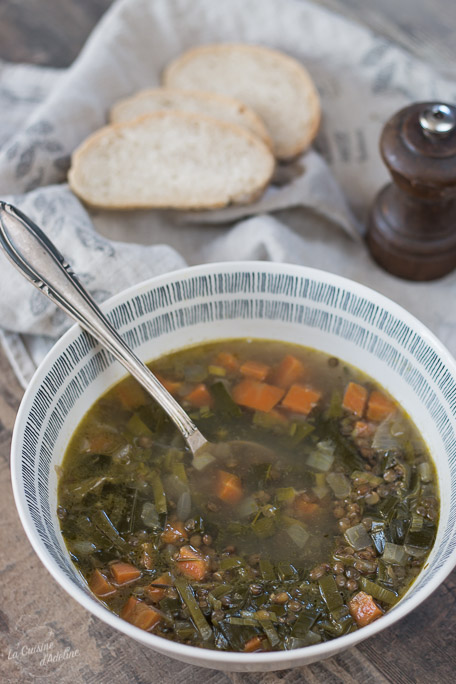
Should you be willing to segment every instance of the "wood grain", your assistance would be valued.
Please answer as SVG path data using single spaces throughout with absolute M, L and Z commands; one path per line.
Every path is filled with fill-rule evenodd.
M 269 674 L 226 674 L 184 665 L 141 647 L 91 616 L 60 588 L 40 563 L 26 538 L 14 507 L 9 475 L 9 448 L 14 419 L 22 393 L 4 355 L 0 350 L 0 572 L 2 600 L 0 604 L 0 678 L 3 684 L 75 684 L 121 684 L 125 683 L 180 684 L 297 684 L 303 682 L 313 684 L 447 684 L 454 680 L 454 666 L 456 662 L 456 571 L 417 610 L 380 635 L 330 659 L 307 667 Z M 74 59 L 91 29 L 103 11 L 111 4 L 110 0 L 0 0 L 0 58 L 66 67 Z M 327 0 L 317 0 L 322 4 L 364 23 L 454 75 L 456 71 L 456 5 L 453 0 Z M 41 666 L 42 653 L 21 655 L 21 648 L 29 649 L 38 643 L 51 643 L 53 654 L 64 653 L 66 648 L 75 656 Z
M 36 64 L 58 67 L 68 66 L 77 56 L 91 30 L 105 10 L 112 4 L 112 0 L 0 0 L 0 58 L 16 62 L 32 62 Z
M 451 0 L 312 0 L 317 4 L 324 6 L 370 28 L 375 32 L 397 43 L 413 54 L 430 63 L 442 73 L 452 77 L 456 77 L 456 3 Z

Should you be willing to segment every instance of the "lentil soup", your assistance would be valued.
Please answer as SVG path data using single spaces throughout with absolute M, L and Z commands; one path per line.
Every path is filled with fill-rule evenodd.
M 265 340 L 231 340 L 196 346 L 162 358 L 149 365 L 165 386 L 179 400 L 209 441 L 249 440 L 268 446 L 263 455 L 239 459 L 235 449 L 222 446 L 192 455 L 166 415 L 131 377 L 119 382 L 90 408 L 74 435 L 65 454 L 59 478 L 58 512 L 62 533 L 72 559 L 100 601 L 130 623 L 168 639 L 206 648 L 250 652 L 297 648 L 327 640 L 364 627 L 380 617 L 401 598 L 424 565 L 435 538 L 439 512 L 436 475 L 428 450 L 412 422 L 393 398 L 369 377 L 335 358 L 305 347 Z

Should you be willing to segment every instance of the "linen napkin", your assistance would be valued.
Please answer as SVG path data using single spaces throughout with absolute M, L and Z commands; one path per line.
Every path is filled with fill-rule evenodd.
M 15 203 L 45 230 L 98 301 L 138 281 L 188 264 L 235 259 L 267 259 L 315 266 L 354 278 L 387 294 L 424 320 L 455 353 L 456 349 L 456 312 L 447 306 L 456 275 L 427 284 L 405 283 L 381 271 L 370 259 L 358 233 L 374 195 L 388 177 L 376 150 L 383 122 L 399 108 L 415 100 L 456 100 L 456 85 L 386 40 L 306 0 L 226 0 L 221 4 L 206 0 L 118 0 L 99 22 L 73 66 L 63 71 L 20 65 L 0 64 L 0 190 L 2 198 Z M 88 135 L 106 123 L 109 108 L 118 100 L 140 89 L 159 85 L 162 68 L 179 53 L 196 45 L 214 42 L 247 42 L 278 48 L 302 61 L 314 79 L 322 99 L 323 124 L 313 149 L 284 170 L 291 176 L 287 183 L 272 185 L 259 201 L 247 207 L 229 207 L 221 211 L 190 213 L 147 211 L 117 212 L 87 210 L 71 192 L 65 182 L 72 150 Z M 0 339 L 24 388 L 45 352 L 70 323 L 40 292 L 31 287 L 0 255 Z

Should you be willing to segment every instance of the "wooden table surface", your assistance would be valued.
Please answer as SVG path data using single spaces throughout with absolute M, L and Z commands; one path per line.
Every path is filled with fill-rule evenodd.
M 23 684 L 125 683 L 178 684 L 182 682 L 251 684 L 280 682 L 291 684 L 302 682 L 329 684 L 345 683 L 448 684 L 456 679 L 456 571 L 413 613 L 375 638 L 328 660 L 302 668 L 269 674 L 220 673 L 184 665 L 141 647 L 88 614 L 59 587 L 39 561 L 26 538 L 15 510 L 9 476 L 9 454 L 11 434 L 22 391 L 4 355 L 0 349 L 0 525 L 2 532 L 0 547 L 1 602 L 0 607 L 0 682 Z M 110 4 L 110 0 L 0 0 L 0 59 L 64 67 L 74 59 L 93 25 Z M 456 3 L 451 0 L 317 0 L 315 1 L 369 26 L 427 60 L 448 75 L 456 76 Z M 44 652 L 33 652 L 41 644 L 52 655 L 60 654 L 60 660 L 43 662 Z

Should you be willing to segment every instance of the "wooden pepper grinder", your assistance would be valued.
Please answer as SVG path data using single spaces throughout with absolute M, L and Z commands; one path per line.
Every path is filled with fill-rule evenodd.
M 366 240 L 373 257 L 385 269 L 395 275 L 409 280 L 422 281 L 436 279 L 452 271 L 456 266 L 456 107 L 434 102 L 424 102 L 411 105 L 401 110 L 388 121 L 383 130 L 380 141 L 380 149 L 382 157 L 394 181 L 382 189 L 375 200 L 369 219 Z

